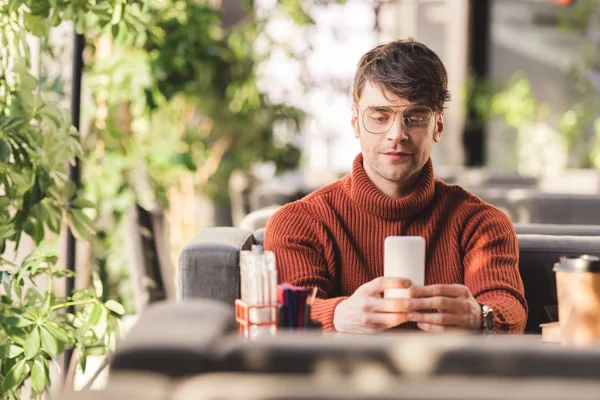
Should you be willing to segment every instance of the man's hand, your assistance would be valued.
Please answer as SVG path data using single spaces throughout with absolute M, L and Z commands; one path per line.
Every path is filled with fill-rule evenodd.
M 333 322 L 335 331 L 349 333 L 376 333 L 391 328 L 407 321 L 408 317 L 406 313 L 405 299 L 382 299 L 382 294 L 385 289 L 400 288 L 407 288 L 411 286 L 411 282 L 407 279 L 392 277 L 379 277 L 361 286 L 347 299 L 339 303 L 335 309 Z
M 441 332 L 455 330 L 476 330 L 481 328 L 481 308 L 466 286 L 455 284 L 453 285 L 436 285 L 412 287 L 409 292 L 410 298 L 406 302 L 407 308 L 410 312 L 408 316 L 410 321 L 417 322 L 418 327 L 428 332 Z M 418 312 L 425 310 L 436 310 L 433 312 Z

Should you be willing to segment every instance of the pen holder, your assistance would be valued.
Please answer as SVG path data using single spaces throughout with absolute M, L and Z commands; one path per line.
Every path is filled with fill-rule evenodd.
M 235 315 L 239 333 L 242 337 L 252 339 L 265 336 L 274 336 L 277 330 L 278 310 L 278 305 L 249 305 L 240 299 L 235 300 Z
M 295 325 L 287 323 L 288 319 L 287 314 L 289 311 L 286 306 L 280 304 L 278 312 L 278 328 L 279 332 L 286 331 L 290 332 L 297 331 L 302 331 L 318 329 L 318 330 L 322 329 L 321 323 L 310 318 L 311 312 L 311 305 L 307 304 L 305 305 L 302 323 L 298 325 Z

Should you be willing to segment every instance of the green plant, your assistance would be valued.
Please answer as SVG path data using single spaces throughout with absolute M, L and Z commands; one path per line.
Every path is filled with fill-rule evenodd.
M 6 294 L 2 296 L 0 343 L 0 376 L 2 380 L 0 394 L 7 398 L 18 398 L 19 392 L 26 380 L 30 379 L 34 398 L 50 386 L 49 362 L 66 348 L 77 347 L 80 367 L 85 372 L 87 355 L 103 355 L 110 351 L 114 351 L 116 337 L 121 331 L 119 318 L 124 312 L 123 306 L 114 300 L 102 301 L 103 288 L 99 279 L 95 276 L 93 289 L 76 291 L 71 297 L 58 296 L 53 290 L 55 281 L 73 275 L 67 270 L 56 268 L 57 254 L 41 244 L 18 266 L 13 264 L 14 270 L 6 269 L 0 272 L 0 277 Z M 40 278 L 46 279 L 47 290 L 40 289 Z M 65 312 L 69 306 L 77 306 L 75 313 Z M 2 260 L 4 265 L 8 264 L 7 260 Z
M 144 14 L 144 30 L 129 36 L 124 30 L 118 41 L 101 36 L 87 36 L 91 54 L 87 81 L 92 89 L 94 100 L 87 111 L 92 117 L 91 129 L 84 145 L 86 194 L 99 205 L 98 232 L 93 244 L 94 263 L 110 269 L 110 288 L 122 293 L 127 273 L 123 235 L 126 212 L 137 202 L 148 209 L 157 204 L 169 211 L 172 199 L 185 192 L 187 196 L 205 195 L 219 205 L 227 205 L 229 201 L 228 180 L 234 170 L 249 170 L 254 164 L 272 162 L 280 172 L 297 167 L 300 161 L 300 150 L 297 144 L 304 113 L 300 109 L 271 101 L 259 86 L 259 64 L 278 45 L 266 33 L 266 25 L 272 17 L 289 16 L 299 24 L 310 24 L 310 2 L 295 0 L 279 1 L 275 8 L 258 16 L 249 7 L 247 17 L 234 26 L 223 27 L 220 11 L 207 2 L 188 0 L 166 0 L 149 5 Z M 193 235 L 171 218 L 171 230 L 188 239 Z M 179 205 L 175 205 L 175 211 L 181 211 L 192 224 L 193 209 L 178 210 Z M 266 44 L 260 53 L 256 45 L 258 37 Z
M 54 290 L 56 280 L 70 276 L 70 272 L 57 268 L 56 245 L 45 245 L 59 234 L 65 221 L 79 239 L 88 240 L 95 231 L 89 214 L 94 214 L 94 204 L 82 197 L 73 183 L 67 179 L 66 165 L 82 154 L 77 131 L 72 127 L 68 113 L 49 102 L 39 88 L 37 79 L 29 73 L 30 54 L 26 34 L 45 36 L 49 28 L 67 20 L 74 20 L 79 28 L 86 25 L 88 19 L 94 19 L 109 29 L 127 24 L 122 18 L 116 18 L 127 6 L 121 1 L 97 3 L 93 1 L 33 0 L 24 1 L 0 0 L 0 185 L 0 311 L 0 398 L 17 398 L 25 382 L 30 381 L 34 397 L 38 397 L 51 383 L 49 377 L 49 361 L 69 347 L 76 347 L 79 351 L 81 368 L 85 368 L 86 356 L 92 352 L 104 353 L 113 347 L 119 328 L 119 317 L 123 312 L 122 306 L 113 300 L 101 302 L 103 287 L 95 278 L 95 290 L 79 290 L 67 298 Z M 17 251 L 23 234 L 29 235 L 37 247 L 18 264 L 9 259 L 9 251 Z M 69 306 L 76 306 L 74 313 L 67 312 Z M 135 4 L 126 8 L 141 7 Z
M 561 123 L 561 129 L 564 133 L 571 147 L 576 149 L 580 155 L 578 164 L 585 166 L 593 165 L 600 170 L 600 119 L 597 112 L 600 107 L 600 56 L 598 50 L 600 46 L 600 0 L 578 0 L 561 19 L 561 29 L 566 31 L 575 32 L 585 39 L 579 49 L 579 54 L 571 63 L 570 74 L 574 88 L 578 96 L 578 101 L 565 113 Z

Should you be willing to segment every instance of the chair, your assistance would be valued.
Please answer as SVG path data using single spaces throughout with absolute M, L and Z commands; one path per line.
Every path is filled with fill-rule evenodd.
M 582 194 L 548 193 L 542 192 L 536 189 L 515 189 L 475 187 L 468 189 L 475 195 L 505 212 L 514 223 L 528 223 L 572 225 L 600 225 L 600 194 Z

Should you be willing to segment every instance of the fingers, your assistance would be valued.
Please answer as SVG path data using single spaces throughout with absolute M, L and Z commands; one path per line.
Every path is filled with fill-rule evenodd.
M 408 314 L 408 320 L 414 322 L 435 325 L 446 326 L 463 327 L 466 329 L 473 325 L 472 316 L 469 314 L 441 313 L 424 313 L 412 312 Z
M 375 326 L 379 330 L 383 330 L 391 328 L 399 325 L 403 323 L 408 321 L 408 317 L 406 313 L 367 313 L 363 315 L 363 321 L 360 322 L 366 326 Z
M 471 305 L 467 299 L 461 298 L 446 297 L 436 296 L 437 297 L 417 298 L 407 299 L 405 302 L 405 308 L 410 311 L 433 310 L 446 311 L 456 313 L 469 313 Z
M 417 325 L 421 330 L 432 333 L 455 332 L 463 331 L 465 330 L 454 326 L 450 326 L 438 325 L 426 323 L 417 323 Z
M 359 287 L 355 292 L 364 295 L 368 296 L 379 295 L 386 289 L 401 288 L 409 288 L 412 284 L 410 280 L 408 279 L 397 277 L 378 277 L 367 283 Z
M 363 305 L 363 311 L 368 312 L 391 313 L 404 313 L 409 311 L 405 303 L 407 301 L 404 299 L 389 299 L 373 297 L 367 297 L 365 302 Z
M 386 299 L 375 296 L 365 296 L 356 293 L 346 299 L 338 303 L 334 311 L 333 325 L 337 332 L 354 333 L 373 333 L 382 331 L 404 323 L 408 320 L 404 299 Z
M 413 286 L 410 290 L 408 295 L 412 298 L 439 297 L 451 297 L 455 298 L 460 297 L 469 297 L 470 293 L 466 287 L 466 286 L 457 284 L 453 285 L 446 285 L 440 284 L 442 285 L 417 286 Z

